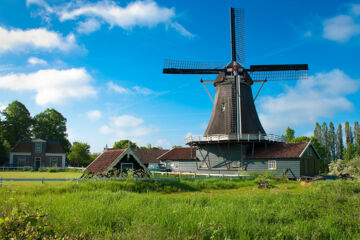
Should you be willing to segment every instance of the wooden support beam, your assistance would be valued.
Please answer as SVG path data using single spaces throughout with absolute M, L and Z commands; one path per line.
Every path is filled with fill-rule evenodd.
M 265 77 L 265 80 L 262 81 L 262 84 L 259 89 L 254 99 L 254 103 L 259 94 L 265 82 L 267 81 Z
M 213 81 L 205 81 L 201 79 L 200 80 L 201 84 L 202 83 L 206 90 L 213 104 L 214 104 L 214 101 L 208 89 L 205 84 L 205 83 L 210 82 L 215 82 Z

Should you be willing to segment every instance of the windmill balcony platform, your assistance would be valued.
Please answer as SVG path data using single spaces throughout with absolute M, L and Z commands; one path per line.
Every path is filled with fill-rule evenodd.
M 272 134 L 240 134 L 242 135 L 232 134 L 228 135 L 224 134 L 217 134 L 219 135 L 203 136 L 190 136 L 185 138 L 185 143 L 189 145 L 201 143 L 207 143 L 228 142 L 252 142 L 256 141 L 261 142 L 286 142 L 286 139 L 284 137 Z

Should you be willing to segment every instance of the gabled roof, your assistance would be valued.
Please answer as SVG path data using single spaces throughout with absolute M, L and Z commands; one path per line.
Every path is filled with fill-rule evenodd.
M 12 149 L 11 152 L 26 153 L 28 153 L 32 152 L 32 147 L 34 143 L 33 144 L 34 141 L 30 140 L 20 140 L 22 141 L 18 141 Z M 58 153 L 62 154 L 65 153 L 65 152 L 59 141 L 46 141 L 45 153 Z M 45 142 L 45 141 L 41 140 L 43 141 L 36 141 L 34 142 Z
M 95 173 L 101 173 L 107 170 L 117 158 L 121 156 L 125 151 L 125 149 L 116 149 L 112 150 L 107 150 L 98 156 L 86 169 L 88 172 Z
M 195 160 L 196 158 L 196 150 L 195 148 L 185 147 L 181 147 L 179 148 L 174 148 L 171 150 L 165 153 L 158 158 L 160 160 Z
M 244 158 L 246 159 L 283 159 L 300 158 L 306 150 L 310 147 L 313 149 L 318 158 L 320 158 L 318 154 L 315 149 L 311 143 L 312 142 L 305 142 L 301 143 L 275 143 L 267 144 L 266 148 L 265 145 L 259 145 L 255 147 L 254 151 L 254 155 L 249 154 L 249 155 Z
M 156 149 L 133 149 L 134 154 L 138 157 L 141 162 L 145 164 L 152 163 L 160 163 L 160 160 L 157 158 L 160 156 L 169 151 L 170 150 Z
M 128 154 L 132 155 L 134 158 L 143 169 L 149 174 L 150 174 L 148 169 L 146 167 L 134 153 L 131 149 L 127 148 L 128 149 L 109 149 L 105 151 L 96 158 L 86 169 L 88 172 L 95 173 L 106 173 L 114 167 L 122 158 Z

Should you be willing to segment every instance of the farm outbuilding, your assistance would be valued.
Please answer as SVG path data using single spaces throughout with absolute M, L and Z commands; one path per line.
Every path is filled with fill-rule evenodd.
M 160 168 L 160 160 L 157 158 L 160 156 L 169 151 L 170 150 L 156 149 L 140 149 L 136 148 L 138 149 L 133 149 L 134 154 L 138 157 L 138 158 L 147 168 L 152 169 L 156 169 Z
M 90 174 L 107 175 L 111 175 L 116 172 L 121 173 L 126 173 L 130 170 L 138 171 L 140 170 L 148 175 L 151 175 L 148 169 L 140 160 L 129 147 L 126 149 L 107 149 L 94 160 L 86 169 Z
M 197 165 L 200 161 L 196 158 L 196 150 L 195 148 L 185 147 L 178 147 L 180 148 L 175 148 L 165 153 L 158 158 L 159 160 L 165 164 L 166 164 L 166 168 L 174 172 L 196 172 L 197 170 Z
M 274 171 L 278 176 L 286 172 L 289 178 L 298 178 L 301 176 L 313 176 L 319 174 L 320 168 L 320 157 L 313 145 L 309 142 L 302 143 L 269 143 L 265 145 L 264 144 L 256 146 L 254 150 L 254 154 L 249 154 L 244 158 L 243 169 L 247 172 L 257 172 L 261 173 L 267 170 Z

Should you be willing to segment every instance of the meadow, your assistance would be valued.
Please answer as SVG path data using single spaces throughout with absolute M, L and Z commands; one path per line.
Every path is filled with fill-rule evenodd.
M 55 239 L 65 237 L 65 239 L 360 239 L 360 181 L 324 181 L 311 184 L 300 184 L 299 182 L 270 180 L 274 188 L 266 189 L 258 189 L 256 182 L 259 179 L 209 179 L 207 180 L 188 180 L 149 182 L 119 181 L 50 184 L 29 187 L 15 188 L 4 186 L 0 189 L 0 196 L 2 219 L 0 219 L 0 238 L 5 239 L 11 234 L 21 236 L 21 225 L 27 234 L 32 231 L 34 239 Z

